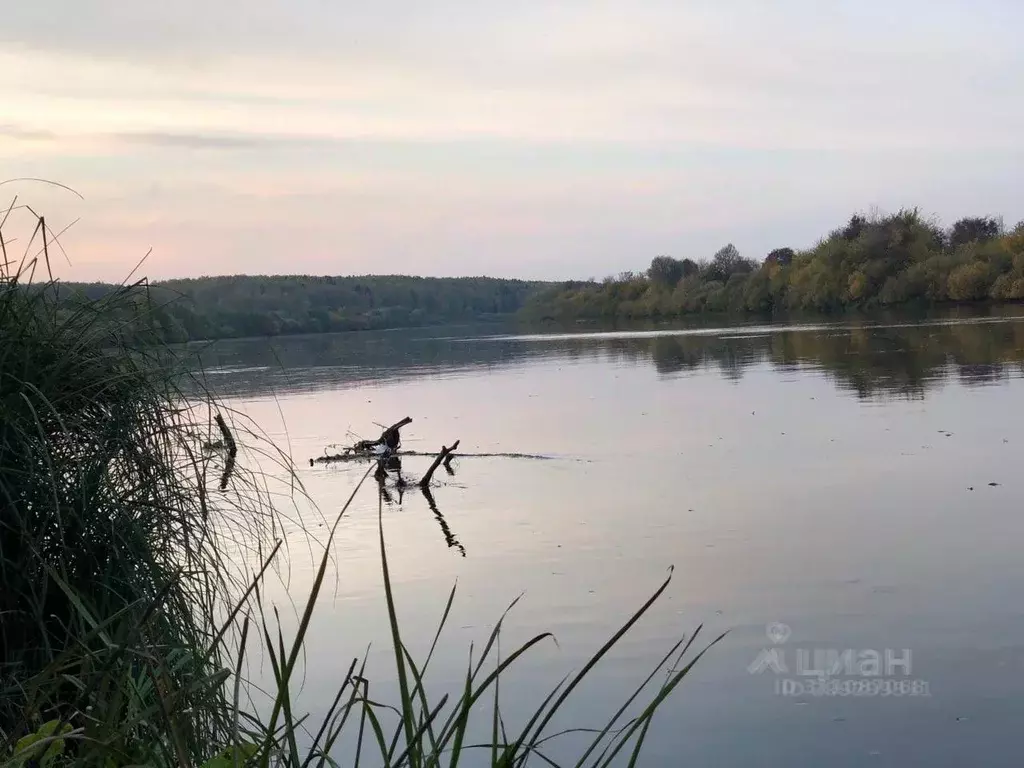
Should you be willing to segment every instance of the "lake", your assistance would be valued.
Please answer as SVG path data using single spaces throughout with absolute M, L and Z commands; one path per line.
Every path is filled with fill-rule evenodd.
M 418 491 L 384 506 L 383 521 L 403 629 L 415 657 L 426 654 L 453 583 L 457 596 L 430 678 L 436 698 L 462 684 L 471 642 L 479 648 L 509 602 L 523 595 L 506 622 L 502 653 L 538 632 L 552 631 L 558 640 L 540 644 L 501 685 L 508 720 L 524 716 L 564 674 L 579 667 L 675 568 L 666 593 L 571 700 L 565 725 L 600 726 L 674 641 L 703 625 L 703 640 L 729 632 L 697 665 L 656 718 L 640 765 L 787 766 L 1020 765 L 1019 731 L 1024 718 L 1024 472 L 1024 318 L 1009 312 L 999 316 L 915 322 L 859 322 L 538 334 L 494 327 L 429 329 L 220 342 L 202 350 L 211 385 L 294 459 L 299 479 L 324 516 L 333 518 L 366 470 L 366 464 L 309 465 L 310 460 L 409 415 L 402 448 L 427 453 L 461 439 L 454 477 L 439 470 L 435 483 L 436 514 Z M 379 696 L 390 699 L 390 643 L 382 592 L 377 530 L 378 495 L 372 482 L 359 493 L 339 529 L 328 593 L 322 598 L 307 650 L 303 704 L 316 712 L 339 686 L 353 657 L 366 654 Z M 315 567 L 298 525 L 323 531 L 308 507 L 283 500 L 295 523 L 287 529 L 289 556 L 271 594 L 282 604 L 303 597 Z M 839 686 L 815 688 L 816 673 L 836 662 Z M 421 476 L 431 459 L 415 456 L 403 460 L 407 476 Z M 573 746 L 555 744 L 552 753 L 565 759 Z

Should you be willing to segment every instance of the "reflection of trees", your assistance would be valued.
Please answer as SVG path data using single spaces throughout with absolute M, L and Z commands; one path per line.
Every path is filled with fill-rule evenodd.
M 336 388 L 368 380 L 395 379 L 435 373 L 510 366 L 536 359 L 585 360 L 600 359 L 632 364 L 653 363 L 660 375 L 672 375 L 700 369 L 716 370 L 728 380 L 739 380 L 751 365 L 768 363 L 781 370 L 811 365 L 828 373 L 838 386 L 866 398 L 883 392 L 919 398 L 932 385 L 953 377 L 968 385 L 997 381 L 1009 374 L 1011 368 L 1024 368 L 1024 322 L 1008 321 L 933 325 L 831 327 L 766 333 L 742 328 L 633 336 L 569 335 L 540 340 L 468 338 L 474 329 L 454 329 L 448 338 L 438 338 L 438 329 L 340 334 L 221 342 L 201 354 L 205 367 L 229 366 L 237 371 L 211 378 L 211 384 L 227 394 L 264 394 L 272 389 L 281 392 L 297 389 Z
M 748 365 L 764 360 L 764 340 L 760 337 L 733 337 L 713 335 L 687 335 L 683 336 L 659 336 L 650 340 L 649 353 L 659 373 L 667 374 L 712 366 L 716 367 L 724 377 L 730 380 L 739 380 Z
M 254 339 L 227 340 L 183 346 L 185 357 L 200 361 L 203 369 L 230 369 L 210 378 L 208 383 L 223 395 L 241 396 L 357 385 L 370 380 L 409 378 L 426 372 L 470 370 L 475 368 L 507 366 L 521 359 L 529 349 L 520 341 L 470 340 L 465 337 L 495 333 L 495 326 L 478 328 L 466 327 L 455 329 L 420 329 L 321 334 Z
M 649 354 L 659 373 L 670 374 L 714 365 L 727 378 L 738 379 L 749 366 L 767 361 L 779 369 L 810 365 L 828 373 L 841 388 L 852 390 L 863 398 L 883 393 L 920 397 L 928 387 L 953 375 L 968 385 L 995 381 L 1009 375 L 1009 368 L 1024 366 L 1024 323 L 967 323 L 958 325 L 837 328 L 802 331 L 788 331 L 745 336 L 664 335 L 646 341 Z
M 707 355 L 707 346 L 694 336 L 657 336 L 650 343 L 650 352 L 654 363 L 659 373 L 668 374 L 697 369 L 704 365 Z

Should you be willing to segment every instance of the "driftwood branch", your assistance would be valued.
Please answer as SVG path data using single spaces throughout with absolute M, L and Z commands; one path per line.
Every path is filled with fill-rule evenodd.
M 442 448 L 435 458 L 431 466 L 421 480 L 419 484 L 422 489 L 428 487 L 434 473 L 439 466 L 458 448 L 460 442 L 458 439 L 452 446 L 446 447 L 442 446 Z
M 443 465 L 445 469 L 449 475 L 454 475 L 455 473 L 451 466 L 451 461 L 456 457 L 453 449 L 443 461 Z
M 401 428 L 409 424 L 414 420 L 410 417 L 405 417 L 400 421 L 383 431 L 377 443 L 384 443 L 393 448 L 397 447 L 399 440 L 399 432 Z M 394 440 L 394 445 L 390 442 Z
M 400 444 L 400 429 L 413 421 L 409 416 L 405 418 L 384 430 L 379 438 L 375 440 L 361 440 L 349 449 L 346 449 L 349 454 L 364 454 L 371 451 L 375 447 L 379 445 L 386 445 L 393 453 L 397 450 Z
M 237 453 L 237 445 L 222 415 L 218 413 L 215 417 L 216 422 L 221 432 L 227 456 L 220 483 L 220 490 L 226 490 L 228 484 L 235 465 Z

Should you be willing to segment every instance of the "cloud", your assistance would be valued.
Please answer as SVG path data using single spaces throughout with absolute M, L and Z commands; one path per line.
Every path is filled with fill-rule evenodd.
M 1015 182 L 1024 168 L 1021 139 L 1024 134 L 1024 51 L 1016 40 L 1024 23 L 1024 4 L 1007 0 L 913 0 L 822 3 L 818 0 L 689 0 L 456 1 L 187 0 L 166 4 L 95 0 L 35 0 L 6 9 L 0 31 L 0 92 L 4 93 L 0 154 L 11 175 L 59 178 L 87 194 L 78 243 L 89 259 L 109 259 L 110 244 L 154 245 L 163 274 L 187 274 L 219 264 L 236 272 L 304 259 L 310 271 L 330 271 L 338 253 L 351 268 L 369 272 L 384 260 L 411 272 L 427 251 L 429 268 L 450 273 L 486 265 L 494 272 L 576 277 L 642 266 L 653 250 L 705 256 L 730 238 L 745 250 L 804 244 L 858 207 L 919 205 L 948 217 L 972 209 L 1021 217 Z
M 46 0 L 18 5 L 0 31 L 0 88 L 13 94 L 4 107 L 21 121 L 45 114 L 57 130 L 150 135 L 211 135 L 207 148 L 238 149 L 234 136 L 308 136 L 312 141 L 375 138 L 430 141 L 499 138 L 512 140 L 680 143 L 770 149 L 805 148 L 847 150 L 985 145 L 1014 148 L 1024 130 L 1024 56 L 1011 33 L 1024 11 L 1005 0 L 837 4 L 784 0 L 774 3 L 653 0 L 638 7 L 624 0 L 503 3 L 485 0 L 469 5 L 448 0 L 409 4 L 266 0 L 124 4 L 116 0 Z
M 221 134 L 153 131 L 155 132 L 146 132 L 110 134 L 104 138 L 124 144 L 176 149 L 209 149 L 216 150 L 251 149 L 288 140 L 281 137 L 275 137 L 264 135 L 229 135 Z
M 5 138 L 20 141 L 32 142 L 45 141 L 52 141 L 58 137 L 50 131 L 25 127 L 11 124 L 0 124 L 0 138 Z

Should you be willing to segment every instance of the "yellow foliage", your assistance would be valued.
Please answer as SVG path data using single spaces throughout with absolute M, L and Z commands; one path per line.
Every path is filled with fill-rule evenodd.
M 857 301 L 864 297 L 868 284 L 868 280 L 865 274 L 860 269 L 851 274 L 848 281 L 847 292 L 850 300 Z
M 969 262 L 959 266 L 950 273 L 948 280 L 948 289 L 949 297 L 955 300 L 974 300 L 982 298 L 987 294 L 989 271 L 987 265 L 977 262 Z

